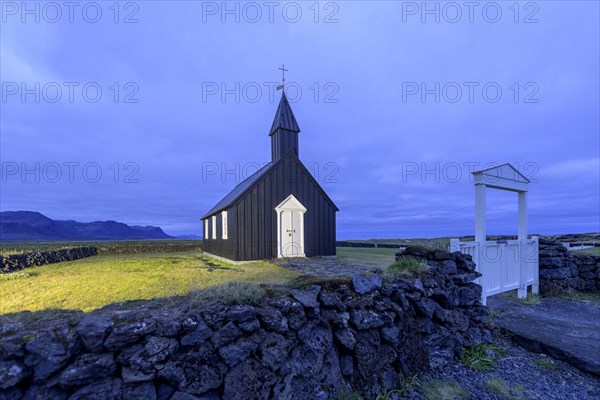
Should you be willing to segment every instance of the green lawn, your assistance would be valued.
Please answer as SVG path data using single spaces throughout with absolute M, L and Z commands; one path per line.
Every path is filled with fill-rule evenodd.
M 395 244 L 403 246 L 410 246 L 408 245 L 431 247 L 443 247 L 449 245 L 450 241 L 450 237 L 441 237 L 439 238 L 430 238 L 432 239 L 422 238 L 400 239 L 401 238 L 378 239 L 356 240 L 347 240 L 348 242 L 361 243 L 391 244 Z M 461 236 L 456 236 L 454 237 L 458 238 Z
M 570 250 L 577 253 L 588 254 L 596 255 L 600 256 L 600 247 L 595 247 L 586 249 L 578 250 Z
M 337 254 L 336 258 L 341 261 L 376 267 L 385 270 L 395 261 L 395 253 L 399 251 L 399 249 L 387 248 L 361 248 L 339 247 L 336 250 Z
M 10 242 L 0 243 L 0 256 L 7 256 L 13 254 L 20 254 L 37 251 L 44 251 L 83 246 L 92 246 L 97 247 L 100 251 L 104 248 L 111 248 L 115 247 L 125 251 L 129 248 L 140 246 L 158 246 L 183 245 L 201 245 L 201 240 L 191 239 L 164 239 L 160 240 L 133 240 L 111 241 L 80 241 L 36 242 Z
M 20 279 L 0 281 L 0 314 L 4 314 L 27 310 L 34 311 L 52 308 L 61 309 L 74 309 L 89 311 L 114 303 L 187 294 L 193 290 L 206 288 L 233 281 L 280 284 L 297 277 L 295 273 L 265 262 L 259 262 L 237 266 L 227 264 L 202 256 L 196 251 L 177 253 L 153 253 L 126 255 L 102 255 L 69 262 L 58 263 L 25 269 L 21 272 L 32 276 Z

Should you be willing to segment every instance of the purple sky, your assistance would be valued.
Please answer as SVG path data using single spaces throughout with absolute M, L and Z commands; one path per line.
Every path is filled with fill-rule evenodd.
M 531 179 L 529 207 L 530 231 L 543 234 L 600 231 L 599 2 L 587 1 L 493 2 L 475 2 L 471 9 L 462 2 L 421 2 L 382 1 L 322 2 L 273 2 L 271 8 L 263 2 L 223 2 L 167 1 L 120 2 L 118 8 L 111 2 L 76 2 L 71 10 L 61 2 L 2 2 L 0 155 L 2 164 L 0 210 L 36 210 L 54 219 L 117 220 L 130 224 L 159 225 L 169 234 L 201 234 L 199 218 L 248 174 L 270 158 L 269 131 L 280 94 L 272 89 L 282 78 L 277 68 L 285 62 L 288 95 L 300 127 L 300 156 L 338 206 L 338 238 L 423 237 L 474 234 L 474 197 L 471 170 L 509 161 Z M 517 201 L 515 193 L 489 191 L 488 233 L 504 234 L 517 233 Z

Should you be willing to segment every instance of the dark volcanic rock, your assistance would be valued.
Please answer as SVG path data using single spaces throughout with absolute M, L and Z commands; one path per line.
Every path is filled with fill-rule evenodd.
M 349 350 L 353 350 L 356 344 L 356 340 L 351 330 L 346 328 L 345 329 L 341 329 L 336 331 L 334 335 L 338 342 L 345 348 Z
M 112 353 L 96 354 L 87 353 L 80 356 L 67 368 L 60 374 L 60 384 L 65 387 L 79 386 L 87 384 L 99 379 L 107 377 L 115 373 L 116 369 L 116 365 L 114 361 L 114 357 Z
M 273 331 L 281 333 L 285 333 L 288 328 L 288 322 L 286 318 L 282 315 L 280 311 L 276 310 L 268 309 L 264 309 L 259 311 L 258 315 L 261 322 L 267 330 Z
M 295 289 L 291 291 L 292 296 L 305 307 L 312 308 L 316 308 L 319 304 L 317 298 L 322 287 L 316 285 L 312 285 L 302 289 Z
M 44 385 L 38 385 L 34 384 L 29 387 L 26 391 L 22 398 L 17 396 L 17 399 L 26 400 L 43 400 L 47 399 L 58 400 L 65 400 L 69 398 L 69 394 L 65 391 L 57 387 L 48 387 Z
M 142 320 L 128 323 L 118 326 L 114 326 L 111 333 L 104 342 L 104 347 L 109 350 L 113 351 L 122 349 L 127 346 L 138 341 L 144 336 L 153 333 L 156 329 L 156 317 L 147 317 Z
M 198 345 L 202 343 L 212 336 L 213 332 L 203 321 L 195 323 L 195 329 L 190 333 L 182 337 L 181 342 L 181 346 L 194 346 Z
M 243 338 L 234 343 L 221 347 L 218 351 L 220 355 L 226 364 L 231 367 L 235 365 L 239 362 L 249 357 L 250 353 L 255 350 L 258 346 L 258 344 L 251 340 Z
M 105 379 L 99 380 L 92 383 L 77 390 L 68 400 L 120 400 L 122 397 L 122 383 L 119 379 L 113 378 L 107 378 Z
M 242 331 L 236 326 L 234 322 L 229 322 L 215 333 L 214 333 L 211 340 L 215 347 L 221 347 L 231 342 L 242 335 Z
M 384 321 L 380 314 L 372 310 L 357 310 L 352 313 L 352 321 L 354 325 L 359 329 L 367 329 L 380 327 L 384 325 Z
M 179 347 L 177 340 L 170 338 L 165 338 L 154 336 L 152 336 L 147 339 L 144 349 L 146 353 L 146 358 L 149 362 L 153 364 L 158 363 L 163 361 L 169 357 L 177 351 Z
M 199 363 L 196 357 L 192 354 L 188 355 L 182 355 L 177 361 L 169 362 L 160 370 L 158 375 L 175 387 L 191 394 L 198 395 L 205 393 L 212 389 L 220 387 L 223 382 L 222 372 L 217 365 L 207 365 Z
M 275 371 L 279 368 L 288 355 L 293 345 L 292 341 L 279 334 L 271 334 L 260 344 L 258 358 L 262 364 Z
M 382 279 L 381 275 L 372 275 L 358 274 L 353 276 L 353 283 L 354 289 L 357 293 L 362 294 L 368 293 L 373 290 L 380 289 L 382 286 Z
M 413 303 L 418 312 L 430 318 L 432 317 L 435 309 L 435 302 L 428 298 L 426 298 L 422 297 L 424 298 L 419 298 L 415 300 L 413 300 Z M 460 292 L 459 295 L 460 297 Z
M 142 400 L 157 400 L 156 391 L 154 385 L 150 382 L 146 382 L 144 383 L 126 384 L 123 388 L 123 399 Z
M 83 344 L 89 351 L 94 352 L 101 350 L 104 342 L 113 324 L 112 320 L 105 316 L 90 314 L 86 314 L 81 319 L 76 326 L 75 329 L 81 339 Z
M 264 367 L 256 360 L 248 360 L 238 364 L 229 371 L 225 378 L 225 383 L 223 395 L 223 400 L 244 400 L 267 399 L 272 387 L 276 380 L 275 374 Z
M 22 380 L 29 376 L 31 373 L 29 369 L 19 361 L 14 360 L 12 361 L 0 361 L 0 389 L 6 389 L 12 387 L 16 385 Z
M 247 305 L 235 305 L 230 307 L 225 316 L 230 320 L 235 321 L 246 321 L 252 319 L 256 315 L 257 311 L 255 307 Z
M 50 332 L 43 332 L 27 343 L 26 347 L 28 354 L 25 358 L 25 364 L 31 366 L 34 371 L 34 378 L 36 381 L 46 379 L 66 365 L 68 361 L 78 350 L 78 343 L 73 337 L 69 343 L 65 343 L 67 339 L 58 337 L 54 334 Z

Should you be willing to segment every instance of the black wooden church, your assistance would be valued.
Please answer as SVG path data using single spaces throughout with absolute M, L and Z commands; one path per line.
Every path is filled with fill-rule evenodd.
M 337 207 L 299 159 L 299 127 L 283 89 L 277 111 L 270 131 L 272 160 L 237 186 L 202 217 L 204 227 L 203 250 L 210 254 L 237 261 L 268 259 L 284 257 L 323 256 L 332 256 L 336 254 L 335 244 L 336 238 L 336 217 Z

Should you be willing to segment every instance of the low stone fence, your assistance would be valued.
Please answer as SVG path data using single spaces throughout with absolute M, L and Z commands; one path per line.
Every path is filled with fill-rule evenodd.
M 399 388 L 404 378 L 428 369 L 442 367 L 454 359 L 463 347 L 491 341 L 491 332 L 481 324 L 487 310 L 480 305 L 481 287 L 470 282 L 479 276 L 469 256 L 408 248 L 404 254 L 425 259 L 432 266 L 415 280 L 396 279 L 384 283 L 380 274 L 357 275 L 351 280 L 328 281 L 295 289 L 278 288 L 277 294 L 263 300 L 259 305 L 225 305 L 213 302 L 197 303 L 183 298 L 180 303 L 167 307 L 141 307 L 128 310 L 105 310 L 83 315 L 73 322 L 62 320 L 42 323 L 43 329 L 36 330 L 21 320 L 4 321 L 0 334 L 0 390 L 10 399 L 30 398 L 77 399 L 97 398 L 108 399 L 166 399 L 179 400 L 210 399 L 336 399 L 339 389 L 351 387 L 362 392 L 366 399 L 373 399 L 384 390 Z
M 573 289 L 581 291 L 596 291 L 600 290 L 600 256 L 572 252 L 565 248 L 562 243 L 540 238 L 539 260 L 540 285 L 542 290 L 558 290 Z
M 47 264 L 75 260 L 100 254 L 127 254 L 150 253 L 175 252 L 184 252 L 188 251 L 201 250 L 201 242 L 196 243 L 171 244 L 133 244 L 98 246 L 84 246 L 57 250 L 37 251 L 21 254 L 15 254 L 7 256 L 0 256 L 0 273 L 4 273 L 16 271 L 35 266 L 39 266 Z
M 90 246 L 80 247 L 55 250 L 33 252 L 21 254 L 15 254 L 7 256 L 0 256 L 0 273 L 6 273 L 21 270 L 25 268 L 66 261 L 71 261 L 92 256 L 97 254 L 97 250 L 96 247 Z
M 98 254 L 127 254 L 150 253 L 175 252 L 184 252 L 188 251 L 201 250 L 202 243 L 199 240 L 198 243 L 194 243 L 172 244 L 174 243 L 163 244 L 155 242 L 151 244 L 133 244 L 98 246 L 97 247 Z

